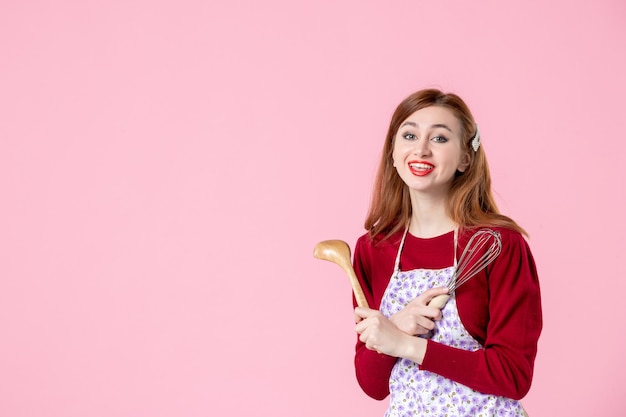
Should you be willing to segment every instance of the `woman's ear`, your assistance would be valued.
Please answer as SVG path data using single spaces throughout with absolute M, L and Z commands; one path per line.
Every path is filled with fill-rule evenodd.
M 471 159 L 470 155 L 468 150 L 468 152 L 465 152 L 461 158 L 460 164 L 457 168 L 458 171 L 463 173 L 468 167 L 470 163 Z

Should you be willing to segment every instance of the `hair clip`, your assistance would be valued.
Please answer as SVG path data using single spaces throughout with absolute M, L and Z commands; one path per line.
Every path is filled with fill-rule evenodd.
M 478 125 L 476 125 L 476 133 L 473 138 L 471 144 L 472 147 L 475 152 L 477 152 L 480 146 L 480 133 L 478 127 Z

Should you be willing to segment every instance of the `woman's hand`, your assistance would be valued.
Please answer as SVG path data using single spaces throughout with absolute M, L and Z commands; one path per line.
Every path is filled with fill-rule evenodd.
M 409 335 L 399 329 L 379 311 L 366 308 L 357 307 L 355 310 L 355 316 L 357 319 L 356 332 L 360 335 L 359 339 L 364 343 L 367 348 L 390 356 L 408 358 L 418 363 L 422 362 L 426 348 L 426 340 Z
M 442 319 L 442 314 L 440 309 L 435 307 L 429 307 L 428 303 L 436 296 L 448 293 L 448 288 L 443 287 L 429 289 L 406 305 L 404 308 L 389 318 L 392 323 L 400 330 L 405 333 L 411 335 L 417 335 L 426 334 L 435 328 L 435 321 Z

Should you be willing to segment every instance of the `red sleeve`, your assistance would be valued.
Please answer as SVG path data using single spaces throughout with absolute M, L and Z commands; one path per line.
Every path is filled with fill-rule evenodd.
M 502 252 L 487 270 L 488 308 L 488 321 L 483 344 L 484 348 L 474 352 L 457 349 L 429 340 L 425 357 L 420 369 L 431 371 L 483 393 L 497 395 L 515 399 L 520 399 L 526 395 L 531 384 L 538 340 L 542 326 L 542 318 L 540 292 L 536 269 L 532 255 L 524 238 L 515 232 L 504 230 L 502 234 L 503 245 Z M 458 297 L 459 311 L 461 315 L 462 303 Z M 467 317 L 468 321 L 481 319 L 474 317 Z
M 367 349 L 365 345 L 359 340 L 357 334 L 356 352 L 354 361 L 357 381 L 365 393 L 372 398 L 379 400 L 386 398 L 389 394 L 389 379 L 392 369 L 396 362 L 397 358 L 377 353 L 377 352 Z M 378 288 L 386 288 L 387 284 L 379 283 L 372 283 L 371 252 L 372 248 L 367 236 L 359 238 L 355 248 L 354 259 L 354 266 L 355 272 L 359 280 L 369 305 L 371 308 L 378 309 L 382 296 L 379 292 Z

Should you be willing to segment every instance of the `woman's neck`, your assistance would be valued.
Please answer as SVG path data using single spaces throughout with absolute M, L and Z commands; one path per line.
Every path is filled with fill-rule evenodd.
M 456 225 L 454 221 L 450 218 L 446 212 L 445 203 L 444 199 L 420 198 L 417 196 L 412 196 L 411 200 L 412 204 L 412 213 L 409 227 L 409 231 L 412 235 L 423 238 L 429 238 L 439 236 L 455 229 Z

